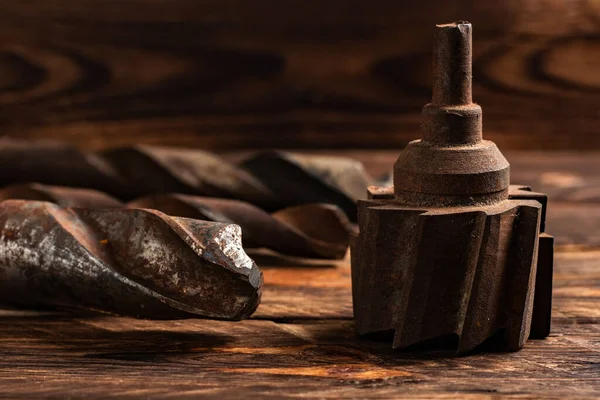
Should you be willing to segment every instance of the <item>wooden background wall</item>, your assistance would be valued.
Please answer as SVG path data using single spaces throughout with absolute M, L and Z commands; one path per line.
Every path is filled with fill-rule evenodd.
M 89 149 L 136 142 L 187 145 L 209 148 L 276 147 L 399 147 L 418 135 L 421 108 L 430 95 L 430 56 L 433 25 L 463 18 L 474 23 L 474 96 L 484 108 L 485 135 L 507 148 L 600 148 L 600 0 L 417 0 L 0 0 L 0 133 L 20 137 L 66 139 Z

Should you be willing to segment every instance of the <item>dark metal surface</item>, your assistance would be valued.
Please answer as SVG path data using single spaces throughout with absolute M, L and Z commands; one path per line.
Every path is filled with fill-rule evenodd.
M 356 201 L 366 197 L 365 188 L 373 182 L 360 162 L 349 158 L 318 155 L 307 155 L 273 151 L 259 153 L 244 161 L 241 165 L 279 196 L 283 204 L 290 205 L 295 205 L 311 203 L 328 203 L 337 205 L 354 221 L 356 214 Z
M 550 334 L 551 326 L 552 297 L 554 259 L 554 237 L 545 232 L 546 226 L 546 219 L 548 202 L 547 195 L 531 191 L 530 187 L 518 185 L 511 185 L 509 189 L 509 198 L 517 200 L 534 200 L 542 205 L 542 212 L 540 226 L 540 232 L 538 246 L 538 252 L 534 303 L 532 316 L 530 338 L 535 339 L 541 339 L 546 337 Z
M 37 183 L 23 183 L 19 184 L 9 185 L 0 189 L 0 201 L 11 199 L 32 200 L 46 201 L 54 203 L 62 207 L 104 208 L 116 208 L 123 207 L 124 203 L 113 197 L 97 190 L 46 185 Z
M 240 228 L 234 225 L 171 217 L 155 210 L 62 208 L 49 202 L 14 200 L 0 201 L 0 302 L 27 307 L 72 307 L 147 318 L 177 318 L 193 316 L 233 320 L 244 319 L 251 315 L 261 301 L 262 273 L 242 249 Z
M 471 46 L 471 23 L 458 23 L 438 26 L 434 39 L 434 81 L 432 102 L 424 106 L 423 139 L 411 142 L 398 158 L 394 168 L 394 185 L 396 197 L 406 203 L 422 206 L 441 206 L 479 204 L 491 204 L 508 198 L 509 164 L 493 142 L 482 140 L 482 111 L 480 106 L 472 102 L 471 85 Z
M 232 164 L 214 154 L 202 150 L 148 146 L 136 146 L 111 149 L 96 153 L 84 153 L 64 143 L 38 141 L 34 142 L 5 138 L 0 140 L 0 186 L 28 182 L 95 189 L 124 200 L 160 193 L 178 193 L 235 199 L 248 202 L 268 211 L 274 211 L 288 206 L 312 203 L 328 203 L 337 205 L 353 220 L 356 214 L 356 200 L 365 197 L 364 188 L 372 182 L 359 162 L 341 157 L 302 155 L 283 152 L 268 152 L 256 154 L 239 165 Z
M 482 139 L 481 107 L 471 102 L 471 23 L 460 22 L 437 26 L 434 42 L 434 85 L 432 102 L 424 107 L 423 139 L 411 142 L 399 157 L 394 168 L 394 188 L 369 187 L 369 200 L 358 202 L 359 233 L 352 239 L 352 278 L 355 322 L 358 334 L 390 337 L 394 348 L 405 349 L 418 345 L 429 348 L 438 346 L 459 354 L 469 352 L 485 344 L 504 350 L 520 350 L 528 337 L 542 338 L 548 335 L 550 326 L 553 245 L 551 236 L 543 234 L 546 204 L 546 196 L 509 184 L 509 165 L 494 143 Z
M 242 228 L 244 246 L 249 248 L 264 247 L 287 255 L 312 258 L 339 259 L 343 258 L 348 248 L 351 223 L 343 212 L 336 206 L 325 204 L 309 204 L 286 208 L 277 212 L 270 214 L 250 204 L 234 200 L 172 194 L 161 194 L 138 199 L 128 203 L 128 207 L 137 207 L 157 209 L 167 214 L 205 220 L 234 223 Z
M 217 222 L 238 224 L 241 228 L 244 248 L 264 247 L 286 255 L 311 258 L 342 259 L 348 250 L 350 232 L 354 229 L 351 222 L 337 206 L 328 204 L 307 204 L 286 208 L 270 214 L 257 207 L 243 201 L 175 194 L 161 194 L 144 197 L 125 203 L 96 190 L 62 187 L 32 183 L 13 185 L 0 189 L 0 200 L 14 199 L 50 201 L 64 207 L 113 208 L 123 207 L 156 209 L 169 215 Z
M 237 199 L 249 202 L 266 209 L 274 209 L 280 205 L 279 200 L 275 193 L 246 171 L 228 162 L 216 155 L 202 150 L 138 145 L 136 146 L 111 149 L 98 153 L 99 157 L 114 168 L 122 179 L 127 182 L 131 193 L 131 197 L 135 197 L 168 192 L 202 195 Z

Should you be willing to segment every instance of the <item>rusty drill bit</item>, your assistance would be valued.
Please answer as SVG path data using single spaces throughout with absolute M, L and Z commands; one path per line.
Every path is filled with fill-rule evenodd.
M 0 188 L 0 201 L 8 199 L 38 200 L 49 201 L 64 207 L 107 208 L 117 208 L 122 207 L 155 209 L 171 216 L 191 218 L 217 222 L 238 224 L 242 228 L 243 248 L 253 248 L 264 247 L 286 255 L 309 258 L 340 259 L 344 257 L 349 244 L 349 236 L 353 228 L 347 217 L 337 206 L 326 204 L 309 204 L 286 208 L 270 214 L 248 203 L 232 200 L 175 194 L 163 194 L 144 197 L 125 203 L 96 190 L 52 186 L 39 184 L 19 184 Z
M 437 26 L 434 42 L 434 83 L 432 101 L 424 107 L 423 139 L 411 142 L 399 157 L 394 167 L 394 188 L 369 188 L 370 200 L 358 202 L 359 233 L 351 242 L 354 315 L 359 335 L 392 334 L 394 348 L 405 349 L 417 345 L 441 346 L 460 354 L 474 350 L 485 342 L 494 343 L 499 349 L 515 351 L 521 348 L 529 336 L 540 338 L 548 335 L 550 324 L 552 265 L 552 237 L 543 233 L 546 202 L 545 195 L 531 192 L 509 185 L 509 164 L 493 142 L 482 140 L 482 108 L 472 102 L 471 85 L 471 24 L 464 22 Z
M 160 193 L 176 193 L 236 199 L 248 202 L 268 211 L 274 211 L 288 206 L 312 203 L 327 203 L 336 204 L 346 212 L 350 219 L 354 219 L 356 214 L 356 200 L 365 197 L 364 190 L 371 181 L 359 162 L 341 157 L 310 156 L 279 152 L 258 153 L 239 165 L 232 164 L 214 154 L 199 150 L 146 146 L 135 146 L 111 149 L 95 153 L 84 153 L 64 143 L 50 142 L 32 142 L 6 138 L 0 140 L 0 186 L 29 182 L 96 189 L 125 200 Z
M 241 165 L 282 198 L 282 203 L 289 205 L 295 205 L 311 203 L 328 203 L 337 205 L 347 214 L 350 219 L 355 220 L 356 212 L 356 201 L 365 198 L 365 188 L 373 182 L 364 169 L 362 163 L 349 158 L 319 155 L 307 155 L 276 151 L 266 151 L 255 155 L 244 161 Z
M 23 183 L 21 184 L 9 185 L 0 189 L 0 201 L 11 199 L 30 200 L 47 201 L 58 205 L 62 207 L 102 208 L 120 208 L 124 206 L 123 202 L 111 196 L 97 190 L 46 185 L 37 183 Z
M 241 248 L 240 227 L 233 225 L 170 217 L 158 211 L 135 209 L 103 209 L 63 208 L 48 202 L 16 200 L 0 201 L 0 301 L 13 305 L 30 307 L 49 306 L 89 309 L 122 315 L 151 318 L 181 318 L 193 316 L 233 320 L 244 319 L 251 315 L 260 302 L 262 275 L 257 266 Z
M 126 181 L 120 177 L 118 172 L 99 156 L 93 153 L 84 153 L 73 147 L 64 143 L 44 140 L 31 141 L 9 138 L 0 138 L 0 186 L 22 183 L 35 182 L 54 185 L 96 189 L 124 199 L 131 194 Z
M 120 177 L 129 184 L 132 193 L 136 197 L 158 193 L 167 193 L 171 192 L 189 194 L 199 194 L 214 197 L 234 198 L 252 203 L 266 209 L 276 208 L 279 204 L 276 195 L 248 172 L 229 163 L 216 155 L 201 150 L 138 145 L 134 146 L 111 149 L 100 152 L 98 156 L 117 171 Z
M 343 212 L 336 206 L 325 204 L 309 204 L 288 208 L 269 214 L 250 204 L 234 200 L 172 194 L 163 194 L 141 198 L 129 203 L 128 207 L 152 208 L 173 215 L 206 220 L 235 223 L 242 227 L 244 247 L 251 248 L 264 247 L 286 255 L 311 258 L 338 259 L 343 258 L 348 248 L 351 223 Z

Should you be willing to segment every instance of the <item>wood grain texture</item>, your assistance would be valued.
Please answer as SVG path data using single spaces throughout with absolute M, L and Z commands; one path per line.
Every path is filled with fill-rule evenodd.
M 314 267 L 262 267 L 267 288 L 260 307 L 254 315 L 255 318 L 280 321 L 326 319 L 352 319 L 352 299 L 349 260 L 343 263 Z M 569 252 L 558 252 L 555 257 L 553 304 L 554 322 L 568 322 L 569 318 L 593 321 L 600 324 L 600 251 Z M 600 221 L 595 222 L 600 226 Z
M 402 146 L 418 135 L 421 106 L 429 100 L 430 88 L 432 35 L 434 24 L 465 18 L 474 24 L 474 96 L 484 108 L 485 135 L 505 148 L 600 148 L 597 104 L 600 99 L 600 80 L 596 71 L 600 62 L 600 8 L 594 0 L 516 0 L 489 2 L 427 0 L 418 2 L 382 0 L 370 1 L 328 0 L 313 4 L 300 0 L 217 1 L 175 0 L 133 0 L 111 1 L 38 0 L 20 1 L 0 0 L 0 125 L 3 134 L 22 137 L 61 138 L 90 149 L 129 143 L 159 143 L 214 148 L 269 147 L 377 147 Z
M 348 265 L 343 263 L 329 268 L 309 266 L 265 269 L 265 301 L 255 319 L 234 323 L 200 320 L 170 321 L 149 321 L 110 317 L 83 317 L 9 310 L 0 313 L 0 392 L 15 397 L 107 396 L 161 398 L 207 396 L 211 398 L 292 398 L 301 396 L 311 398 L 387 398 L 400 396 L 410 398 L 485 398 L 502 395 L 514 398 L 535 397 L 553 398 L 594 397 L 600 395 L 600 315 L 598 311 L 600 296 L 600 252 L 560 253 L 557 258 L 553 332 L 547 340 L 528 342 L 523 350 L 515 353 L 479 354 L 458 358 L 448 358 L 416 353 L 393 353 L 387 344 L 358 340 L 354 334 L 350 308 L 351 301 Z M 317 304 L 330 308 L 325 315 L 313 312 Z M 331 304 L 345 305 L 335 312 Z

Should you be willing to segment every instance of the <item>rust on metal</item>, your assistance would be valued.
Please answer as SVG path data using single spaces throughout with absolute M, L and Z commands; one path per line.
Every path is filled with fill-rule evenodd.
M 156 209 L 171 215 L 206 220 L 239 224 L 242 230 L 244 248 L 267 248 L 286 255 L 309 258 L 342 259 L 346 253 L 349 243 L 349 236 L 352 229 L 351 224 L 346 216 L 337 206 L 326 204 L 309 204 L 287 208 L 270 214 L 248 203 L 232 200 L 175 194 L 161 194 L 138 199 L 128 203 L 128 207 L 138 207 Z
M 80 308 L 122 315 L 150 318 L 170 318 L 199 317 L 238 320 L 251 316 L 261 300 L 262 273 L 242 249 L 240 227 L 235 225 L 172 217 L 155 210 L 64 208 L 48 202 L 20 200 L 0 201 L 0 301 L 17 306 L 40 307 Z
M 98 190 L 47 185 L 36 183 L 23 183 L 6 186 L 0 189 L 0 201 L 11 199 L 31 200 L 46 201 L 54 203 L 62 207 L 106 208 L 116 208 L 123 207 L 123 202 L 109 195 Z
M 299 154 L 277 151 L 266 151 L 255 155 L 243 162 L 242 166 L 256 177 L 274 192 L 279 195 L 283 204 L 294 205 L 313 203 L 326 203 L 338 205 L 353 220 L 356 215 L 356 201 L 365 198 L 365 189 L 372 181 L 360 162 L 349 158 L 320 155 L 311 155 Z
M 423 138 L 410 143 L 395 162 L 393 188 L 369 187 L 369 199 L 358 203 L 359 232 L 352 240 L 352 277 L 355 323 L 359 335 L 390 336 L 394 348 L 405 349 L 417 346 L 433 347 L 440 346 L 458 354 L 473 351 L 485 343 L 508 351 L 521 349 L 528 337 L 542 338 L 549 334 L 550 325 L 553 238 L 544 233 L 546 196 L 510 184 L 508 163 L 494 143 L 482 139 L 482 109 L 472 101 L 472 26 L 467 21 L 437 26 L 434 41 L 434 80 L 432 101 L 423 108 Z
M 353 220 L 356 215 L 356 200 L 365 197 L 364 188 L 372 181 L 359 162 L 344 157 L 305 155 L 282 152 L 268 152 L 258 153 L 239 164 L 233 164 L 215 154 L 200 150 L 162 147 L 141 145 L 110 149 L 95 153 L 86 153 L 64 143 L 44 141 L 27 141 L 4 138 L 0 140 L 0 186 L 31 182 L 53 185 L 95 189 L 116 197 L 123 201 L 159 193 L 176 193 L 234 199 L 250 203 L 268 211 L 274 211 L 291 206 L 312 203 L 327 203 L 337 205 Z
M 160 194 L 138 198 L 128 203 L 122 202 L 104 193 L 95 190 L 52 186 L 34 183 L 11 185 L 0 189 L 0 201 L 8 199 L 38 200 L 52 202 L 62 207 L 115 208 L 123 207 L 156 209 L 170 216 L 183 217 L 217 222 L 237 224 L 241 227 L 244 248 L 266 248 L 285 255 L 309 258 L 332 259 L 342 259 L 346 253 L 349 243 L 349 236 L 354 227 L 347 217 L 337 206 L 329 204 L 308 204 L 290 207 L 272 213 L 268 213 L 257 207 L 242 201 L 177 194 Z
M 176 193 L 191 194 L 238 199 L 252 203 L 266 209 L 276 208 L 279 204 L 276 194 L 245 170 L 231 164 L 214 154 L 201 150 L 138 145 L 134 146 L 111 149 L 100 152 L 98 156 L 117 171 L 120 177 L 130 185 L 132 195 L 136 197 L 159 193 Z

